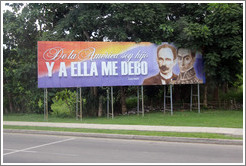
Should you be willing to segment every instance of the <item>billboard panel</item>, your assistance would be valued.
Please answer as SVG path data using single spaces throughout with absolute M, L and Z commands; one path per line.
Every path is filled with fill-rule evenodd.
M 203 62 L 202 55 L 197 52 L 193 52 L 189 49 L 181 48 L 177 49 L 174 45 L 166 43 L 159 45 L 147 42 L 136 43 L 134 42 L 81 42 L 59 41 L 38 41 L 38 87 L 43 88 L 81 87 L 110 86 L 123 86 L 146 85 L 180 84 L 190 84 L 203 83 L 205 82 L 205 78 L 203 70 Z

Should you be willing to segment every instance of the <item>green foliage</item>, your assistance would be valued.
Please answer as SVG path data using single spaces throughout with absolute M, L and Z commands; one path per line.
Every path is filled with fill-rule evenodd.
M 234 87 L 238 87 L 243 85 L 243 73 L 239 74 L 236 74 L 237 80 L 238 81 L 235 81 L 233 85 Z
M 218 56 L 216 57 L 217 61 L 216 65 L 218 65 L 210 72 L 215 73 L 212 78 L 214 78 L 219 84 L 224 82 L 228 82 L 231 84 L 237 80 L 236 74 L 242 74 L 242 64 L 239 63 L 243 56 L 242 35 L 243 26 L 242 22 L 243 14 L 242 16 L 243 9 L 241 4 L 222 4 L 216 3 L 218 4 L 209 4 L 207 9 L 209 13 L 207 17 L 205 18 L 205 22 L 209 27 L 212 34 L 213 39 L 211 43 L 205 48 L 207 53 L 217 54 Z M 205 56 L 205 61 L 210 57 Z M 210 68 L 209 62 L 206 67 Z
M 14 11 L 7 11 L 3 13 L 3 41 L 4 45 L 3 54 L 3 82 L 4 110 L 8 110 L 11 112 L 34 112 L 41 113 L 43 109 L 40 103 L 43 99 L 43 90 L 37 88 L 37 40 L 58 41 L 102 41 L 106 40 L 111 41 L 132 41 L 139 42 L 144 41 L 158 43 L 165 41 L 172 42 L 178 47 L 188 47 L 200 50 L 204 56 L 207 78 L 212 84 L 220 85 L 228 82 L 229 86 L 239 86 L 242 82 L 243 65 L 242 61 L 243 57 L 243 5 L 236 3 L 155 3 L 115 3 L 61 3 L 10 3 L 9 5 Z M 82 95 L 86 97 L 85 114 L 96 114 L 99 96 L 105 96 L 105 89 L 99 88 L 86 88 Z M 65 102 L 70 111 L 74 110 L 70 92 L 62 92 L 58 97 Z M 153 87 L 146 88 L 145 93 L 151 99 L 148 101 L 154 100 L 154 95 L 162 93 L 160 88 Z M 49 89 L 49 106 L 52 102 L 51 98 L 55 95 L 58 90 Z M 118 106 L 121 96 L 115 98 L 115 105 Z M 126 93 L 131 93 L 130 87 Z
M 37 78 L 36 73 L 37 69 L 36 60 L 37 62 L 36 51 L 37 29 L 35 23 L 35 19 L 28 16 L 29 11 L 23 8 L 23 12 L 19 12 L 23 4 L 11 4 L 14 12 L 6 11 L 3 15 L 3 43 L 5 44 L 3 57 L 4 87 L 4 96 L 8 96 L 8 100 L 4 104 L 4 108 L 9 109 L 11 113 L 12 111 L 21 112 L 39 112 L 41 111 L 38 106 L 38 102 L 42 95 L 42 90 L 37 89 Z
M 137 102 L 138 98 L 136 97 L 130 97 L 126 98 L 126 103 L 127 109 L 130 109 L 138 107 L 137 106 Z
M 224 100 L 230 100 L 234 101 L 235 100 L 236 102 L 243 103 L 243 85 L 239 86 L 241 87 L 230 89 L 227 93 L 223 93 L 220 95 L 220 99 L 223 101 Z
M 63 118 L 68 117 L 72 117 L 73 115 L 70 111 L 68 105 L 61 99 L 55 100 L 57 99 L 53 100 L 53 105 L 52 103 L 51 108 L 53 112 L 52 111 L 51 115 L 55 115 L 54 116 Z
M 38 106 L 40 109 L 43 108 L 43 102 L 40 98 L 38 101 Z
M 179 47 L 185 47 L 194 48 L 200 50 L 204 56 L 207 76 L 217 84 L 222 84 L 226 82 L 233 86 L 233 82 L 237 81 L 237 75 L 241 75 L 242 71 L 242 64 L 239 63 L 243 56 L 243 47 L 242 43 L 243 35 L 243 5 L 235 3 L 222 3 L 184 4 L 175 3 L 177 4 L 167 4 L 167 10 L 169 11 L 168 18 L 173 21 L 166 22 L 160 26 L 164 33 L 164 38 L 175 43 Z
M 66 116 L 73 116 L 75 115 L 76 107 L 76 92 L 73 92 L 69 90 L 66 89 L 59 92 L 57 92 L 55 96 L 52 100 L 53 100 L 53 105 L 52 103 L 51 108 L 52 110 L 54 115 L 65 117 Z

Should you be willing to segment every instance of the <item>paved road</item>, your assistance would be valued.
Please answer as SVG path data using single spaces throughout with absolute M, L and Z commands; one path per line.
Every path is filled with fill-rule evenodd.
M 34 135 L 29 134 L 3 133 L 3 163 L 243 163 L 243 146 L 235 145 L 222 145 L 202 144 L 180 143 L 161 142 L 149 141 L 127 140 L 96 138 L 73 137 L 63 136 Z

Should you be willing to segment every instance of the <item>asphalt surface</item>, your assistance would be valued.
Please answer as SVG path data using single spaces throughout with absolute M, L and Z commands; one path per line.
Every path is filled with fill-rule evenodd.
M 243 163 L 243 145 L 227 145 L 182 143 L 164 142 L 157 141 L 129 140 L 118 139 L 100 138 L 79 137 L 65 136 L 55 136 L 45 135 L 27 134 L 7 133 L 3 133 L 3 163 L 80 163 Z

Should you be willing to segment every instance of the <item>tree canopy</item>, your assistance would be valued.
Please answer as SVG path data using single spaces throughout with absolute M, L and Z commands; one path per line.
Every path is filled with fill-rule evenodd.
M 7 110 L 19 109 L 29 111 L 40 110 L 37 105 L 38 101 L 42 100 L 42 90 L 37 89 L 37 41 L 43 40 L 62 41 L 126 41 L 141 42 L 143 41 L 156 43 L 165 42 L 173 42 L 177 46 L 193 48 L 201 51 L 204 57 L 207 79 L 214 84 L 219 85 L 226 83 L 232 86 L 234 82 L 238 80 L 242 74 L 243 44 L 243 5 L 238 3 L 141 3 L 91 3 L 29 3 L 25 4 L 21 3 L 6 4 L 11 7 L 12 11 L 7 10 L 3 14 L 3 42 L 5 46 L 3 51 L 4 79 L 4 97 L 4 108 Z

